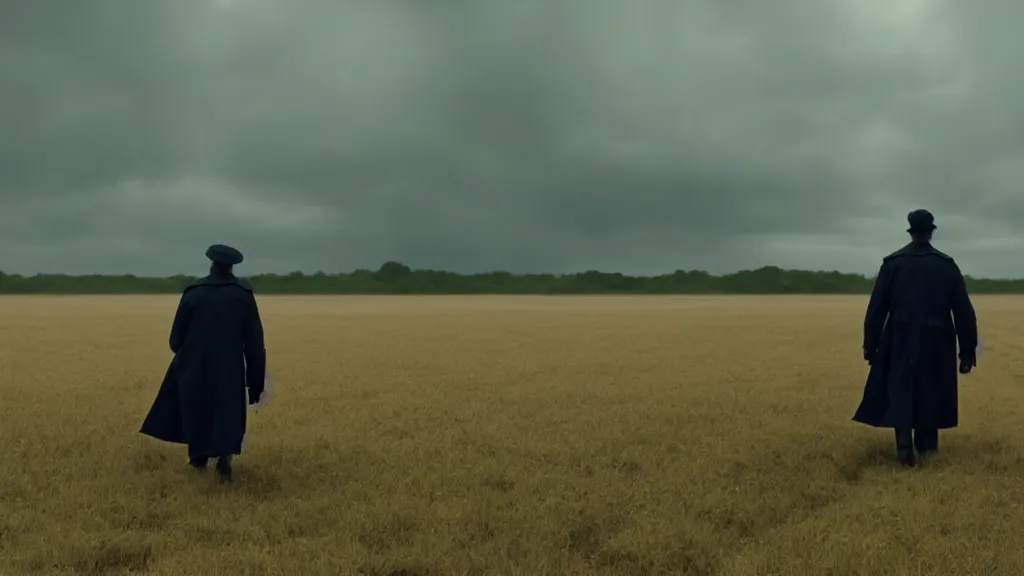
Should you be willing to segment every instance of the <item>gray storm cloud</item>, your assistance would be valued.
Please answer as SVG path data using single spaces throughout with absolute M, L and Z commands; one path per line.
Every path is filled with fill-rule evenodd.
M 1019 258 L 1024 143 L 1014 22 L 1024 16 L 1024 4 L 997 1 L 983 4 L 902 0 L 881 4 L 845 0 L 718 3 L 712 0 L 462 1 L 89 0 L 14 0 L 0 7 L 0 270 L 163 274 L 201 271 L 207 243 L 233 243 L 247 254 L 246 271 L 343 271 L 396 259 L 414 266 L 459 270 L 570 271 L 594 268 L 643 274 L 697 267 L 720 273 L 764 264 L 873 273 L 882 255 L 903 243 L 906 212 L 923 205 L 936 213 L 940 227 L 937 243 L 973 275 L 1024 276 Z

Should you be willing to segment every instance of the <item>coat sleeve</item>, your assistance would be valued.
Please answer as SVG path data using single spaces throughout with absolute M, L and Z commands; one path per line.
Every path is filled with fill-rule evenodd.
M 169 345 L 172 353 L 177 354 L 183 345 L 191 319 L 193 309 L 190 295 L 187 290 L 182 295 L 173 321 L 169 339 Z
M 246 367 L 246 376 L 247 386 L 251 394 L 256 395 L 262 394 L 264 389 L 266 373 L 266 353 L 263 327 L 258 307 L 254 296 L 250 292 L 250 299 L 245 326 L 245 346 L 244 351 Z
M 878 272 L 866 312 L 864 324 L 864 336 L 863 347 L 865 351 L 874 352 L 878 347 L 889 312 L 890 293 L 890 287 L 892 275 L 891 268 L 887 263 L 883 263 Z
M 958 338 L 961 358 L 975 358 L 978 341 L 978 333 L 976 313 L 968 293 L 965 280 L 960 270 L 956 266 L 951 301 L 951 308 Z

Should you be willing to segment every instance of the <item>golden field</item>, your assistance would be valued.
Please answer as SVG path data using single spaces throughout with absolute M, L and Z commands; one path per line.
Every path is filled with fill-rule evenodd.
M 329 575 L 813 575 L 1022 575 L 1024 565 L 1024 297 L 975 297 L 987 348 L 976 373 L 961 380 L 961 428 L 942 433 L 940 455 L 916 471 L 897 468 L 891 432 L 851 423 L 867 369 L 860 353 L 864 297 L 261 297 L 274 394 L 267 409 L 251 414 L 247 452 L 237 460 L 235 485 L 223 486 L 186 468 L 185 450 L 137 434 L 170 358 L 166 340 L 177 297 L 0 297 L 0 574 Z

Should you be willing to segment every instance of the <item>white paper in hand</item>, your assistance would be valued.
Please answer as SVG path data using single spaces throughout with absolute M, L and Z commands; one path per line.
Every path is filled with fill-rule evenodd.
M 983 340 L 979 338 L 975 352 L 975 356 L 978 360 L 983 354 L 986 348 L 985 344 Z M 959 343 L 957 347 L 958 354 L 960 353 Z
M 264 389 L 258 401 L 253 406 L 254 410 L 258 411 L 265 407 L 269 402 L 270 398 L 272 395 L 272 381 L 268 375 L 266 375 L 264 383 Z
M 269 401 L 271 395 L 272 385 L 269 375 L 265 377 L 264 390 L 257 402 L 251 406 L 256 411 L 258 411 L 265 407 Z M 243 451 L 249 447 L 248 440 L 249 436 L 248 431 L 243 435 L 242 442 Z

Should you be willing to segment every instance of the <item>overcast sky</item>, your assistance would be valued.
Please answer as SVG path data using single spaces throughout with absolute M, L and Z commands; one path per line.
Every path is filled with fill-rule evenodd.
M 1018 36 L 1024 1 L 900 0 L 6 0 L 0 3 L 0 269 L 9 272 L 202 273 L 206 245 L 227 242 L 246 253 L 239 273 L 352 270 L 396 259 L 417 268 L 564 272 L 592 269 L 644 274 L 698 268 L 718 273 L 765 265 L 874 273 L 883 255 L 905 243 L 906 213 L 921 206 L 937 214 L 936 244 L 972 275 L 1024 277 L 1024 45 Z

